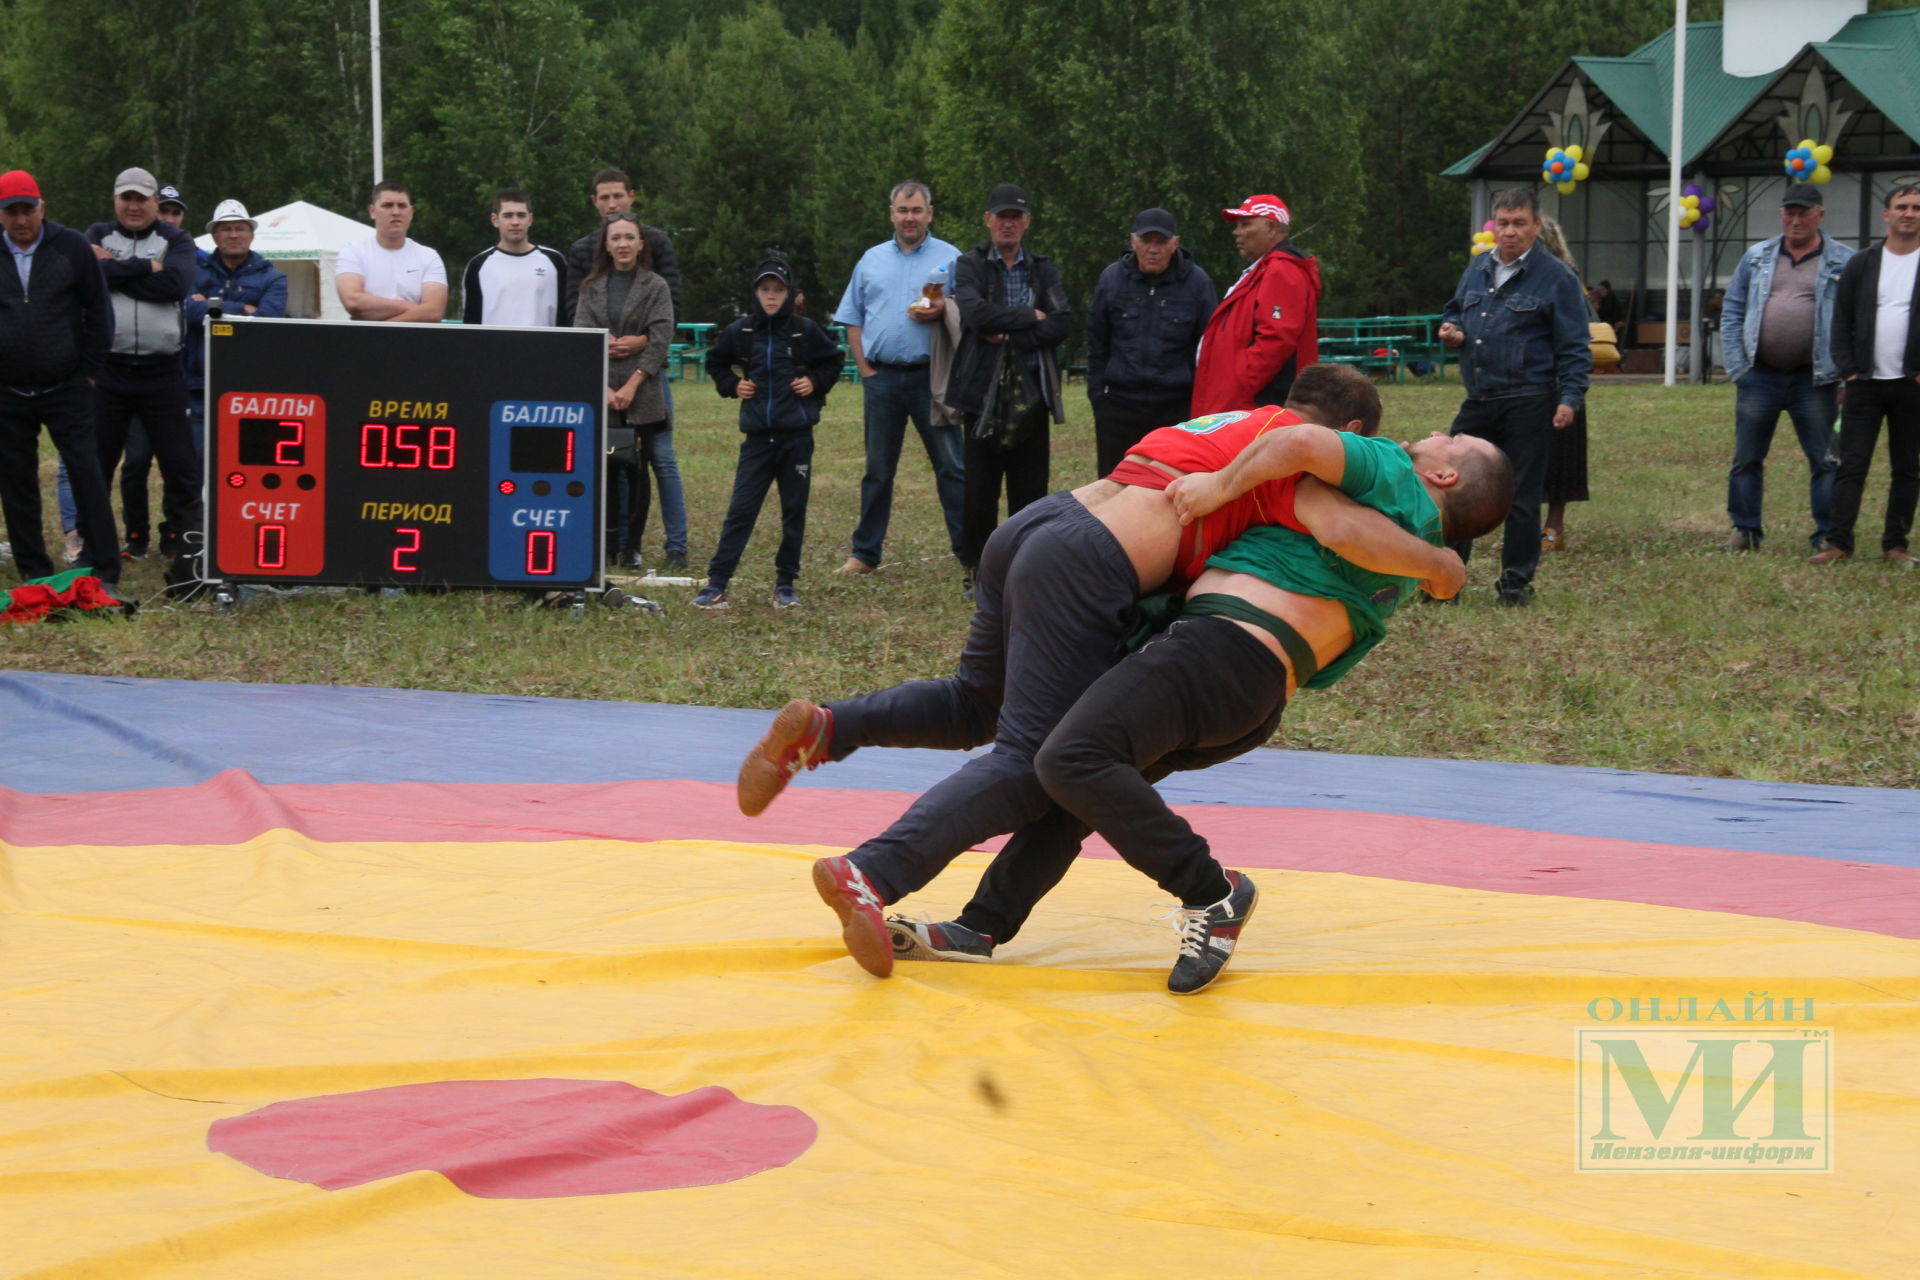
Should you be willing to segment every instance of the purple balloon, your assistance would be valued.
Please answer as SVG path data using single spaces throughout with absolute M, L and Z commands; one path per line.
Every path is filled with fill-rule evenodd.
M 1689 183 L 1683 187 L 1683 195 L 1690 196 L 1699 196 L 1703 194 L 1701 189 L 1697 184 Z
M 1715 201 L 1711 195 L 1702 195 L 1699 203 L 1699 207 L 1703 214 L 1710 213 L 1717 207 Z

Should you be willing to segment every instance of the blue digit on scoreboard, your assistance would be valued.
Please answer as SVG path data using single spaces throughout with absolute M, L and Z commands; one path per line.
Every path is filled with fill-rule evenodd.
M 501 400 L 493 403 L 490 415 L 492 462 L 489 531 L 489 572 L 494 579 L 537 585 L 543 581 L 580 581 L 592 573 L 597 542 L 597 496 L 592 481 L 599 406 L 582 402 Z

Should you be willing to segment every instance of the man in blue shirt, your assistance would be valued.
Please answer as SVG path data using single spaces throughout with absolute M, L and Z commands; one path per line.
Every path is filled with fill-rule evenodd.
M 932 418 L 929 363 L 933 328 L 945 322 L 945 298 L 917 307 L 932 274 L 960 256 L 955 246 L 930 234 L 934 206 L 926 184 L 906 180 L 893 187 L 888 205 L 895 236 L 867 250 L 856 266 L 833 319 L 847 328 L 849 348 L 863 383 L 866 453 L 859 520 L 852 536 L 850 556 L 837 573 L 870 574 L 879 567 L 891 512 L 892 492 L 907 421 L 911 418 L 928 453 L 953 553 L 961 558 L 964 486 L 961 431 L 957 425 L 936 425 Z
M 1452 433 L 1486 437 L 1508 454 L 1514 473 L 1514 504 L 1505 524 L 1501 574 L 1495 586 L 1501 604 L 1524 606 L 1530 602 L 1540 553 L 1540 510 L 1554 433 L 1571 425 L 1584 402 L 1592 367 L 1585 293 L 1574 271 L 1535 244 L 1542 226 L 1536 196 L 1529 187 L 1497 192 L 1494 198 L 1495 251 L 1473 259 L 1444 310 L 1439 336 L 1448 347 L 1461 350 L 1460 365 L 1467 396 L 1453 423 Z M 1452 544 L 1465 560 L 1471 553 L 1471 543 Z

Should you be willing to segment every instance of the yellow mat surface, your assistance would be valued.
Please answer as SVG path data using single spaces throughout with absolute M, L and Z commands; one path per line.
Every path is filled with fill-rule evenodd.
M 1159 891 L 1120 863 L 1083 862 L 993 965 L 905 965 L 879 982 L 848 960 L 806 874 L 817 848 L 707 843 L 327 844 L 280 831 L 226 847 L 0 848 L 0 1275 L 41 1278 L 555 1277 L 1254 1276 L 1386 1278 L 1913 1277 L 1920 1270 L 1920 942 L 1786 921 L 1633 904 L 1500 894 L 1333 874 L 1262 871 L 1262 903 L 1226 978 L 1195 998 L 1163 991 L 1175 937 L 1152 917 Z M 720 1084 L 748 1102 L 798 1107 L 818 1124 L 818 1140 L 791 1164 L 724 1185 L 577 1198 L 481 1199 L 428 1170 L 336 1191 L 267 1175 L 207 1148 L 208 1125 L 276 1102 L 419 1082 L 543 1078 L 620 1081 L 669 1095 Z M 1595 1017 L 1612 1002 L 1741 999 L 1813 1000 L 1812 1020 L 1752 1034 L 1821 1036 L 1831 1063 L 1831 1172 L 1583 1172 L 1579 1031 L 1600 1026 L 1624 1036 L 1653 1025 Z M 950 916 L 985 862 L 974 854 L 903 910 Z

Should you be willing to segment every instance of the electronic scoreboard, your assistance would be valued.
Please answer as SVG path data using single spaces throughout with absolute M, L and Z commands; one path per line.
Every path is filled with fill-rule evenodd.
M 233 318 L 208 321 L 206 377 L 209 438 L 206 473 L 207 579 L 239 583 L 582 589 L 602 582 L 606 335 L 594 330 Z

